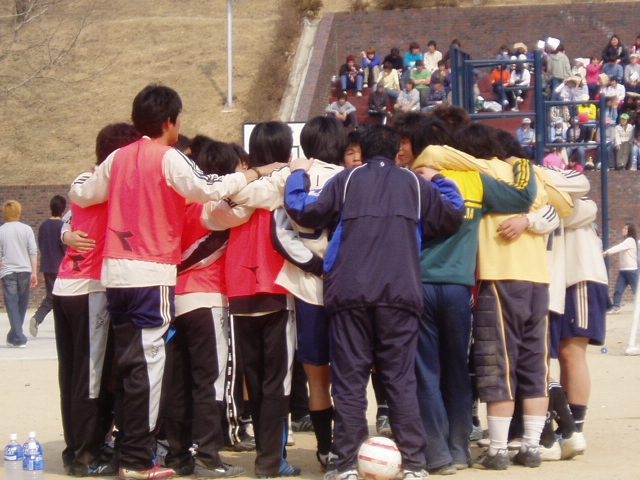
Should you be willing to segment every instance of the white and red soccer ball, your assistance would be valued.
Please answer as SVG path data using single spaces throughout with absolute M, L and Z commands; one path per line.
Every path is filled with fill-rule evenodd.
M 359 450 L 358 455 L 358 469 L 360 476 L 366 479 L 377 480 L 390 480 L 396 477 L 399 473 L 402 467 L 402 460 L 401 455 L 394 441 L 386 437 L 377 436 L 371 437 L 364 441 Z

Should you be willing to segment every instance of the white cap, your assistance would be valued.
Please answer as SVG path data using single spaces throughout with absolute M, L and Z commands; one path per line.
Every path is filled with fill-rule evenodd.
M 551 47 L 555 51 L 560 44 L 560 40 L 556 38 L 552 37 L 548 37 L 546 41 L 547 46 Z
M 28 433 L 29 438 L 35 438 L 36 436 L 36 432 L 32 431 Z
M 10 440 L 13 441 L 17 441 L 17 433 L 14 433 L 10 434 Z

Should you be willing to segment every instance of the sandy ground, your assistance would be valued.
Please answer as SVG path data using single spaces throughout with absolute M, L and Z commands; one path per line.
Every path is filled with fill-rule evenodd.
M 609 353 L 603 354 L 600 347 L 590 347 L 588 353 L 593 382 L 593 391 L 588 413 L 585 430 L 589 446 L 586 454 L 570 461 L 544 463 L 538 470 L 515 466 L 504 472 L 496 472 L 470 469 L 457 473 L 458 478 L 539 478 L 542 474 L 546 480 L 566 479 L 572 476 L 584 480 L 605 478 L 609 480 L 637 478 L 637 459 L 634 447 L 640 443 L 640 408 L 637 403 L 640 392 L 640 357 L 625 356 L 632 317 L 632 305 L 627 304 L 619 315 L 609 316 L 606 348 Z M 53 322 L 50 314 L 41 328 L 37 338 L 31 339 L 26 349 L 12 349 L 0 346 L 0 378 L 2 382 L 0 401 L 0 439 L 8 440 L 10 433 L 17 432 L 21 441 L 25 441 L 28 430 L 36 430 L 45 450 L 46 468 L 45 479 L 65 479 L 60 456 L 63 446 L 59 407 L 59 399 Z M 296 445 L 289 449 L 289 462 L 302 467 L 302 479 L 320 480 L 322 476 L 315 458 L 315 441 L 312 433 L 295 433 Z M 224 453 L 225 460 L 244 467 L 249 474 L 246 478 L 252 478 L 254 453 Z M 374 424 L 374 413 L 370 407 L 368 416 L 371 430 Z M 3 335 L 7 325 L 6 315 L 0 314 Z M 369 396 L 370 403 L 374 403 L 371 390 Z M 5 478 L 3 469 L 0 478 Z M 552 370 L 557 372 L 557 364 Z

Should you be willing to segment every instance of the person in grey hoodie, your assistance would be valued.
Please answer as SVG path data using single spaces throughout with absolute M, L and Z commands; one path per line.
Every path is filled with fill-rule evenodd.
M 571 64 L 565 52 L 564 46 L 561 43 L 550 55 L 547 60 L 547 72 L 549 76 L 552 95 L 552 100 L 557 100 L 557 95 L 555 91 L 562 82 L 571 75 Z

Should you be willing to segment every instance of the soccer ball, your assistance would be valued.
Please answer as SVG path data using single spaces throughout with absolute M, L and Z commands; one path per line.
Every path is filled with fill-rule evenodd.
M 379 480 L 389 480 L 395 478 L 402 468 L 402 460 L 401 455 L 394 441 L 386 437 L 377 436 L 368 438 L 361 446 L 358 453 L 358 468 L 360 476 L 366 479 Z

